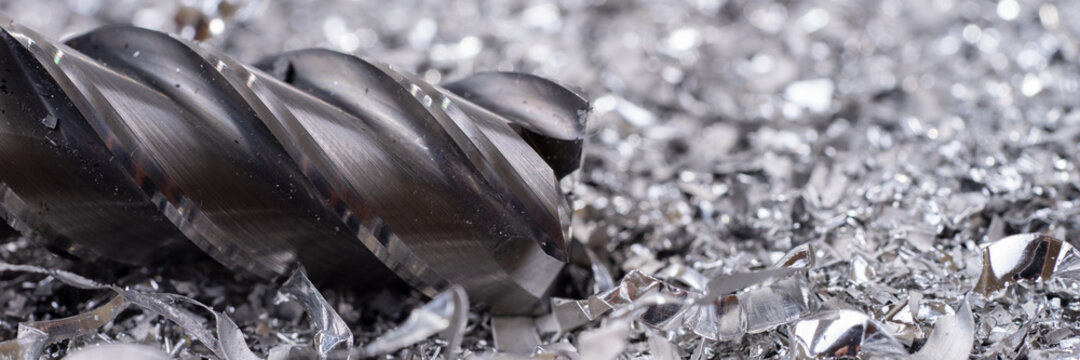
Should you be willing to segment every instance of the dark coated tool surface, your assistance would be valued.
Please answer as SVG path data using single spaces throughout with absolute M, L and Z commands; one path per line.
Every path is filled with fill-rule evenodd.
M 219 51 L 157 32 L 131 27 L 105 27 L 58 44 L 3 18 L 0 44 L 0 213 L 14 228 L 77 256 L 140 264 L 187 251 L 191 242 L 227 266 L 269 278 L 284 274 L 299 261 L 314 278 L 363 285 L 377 284 L 394 274 L 430 296 L 452 284 L 462 284 L 474 299 L 504 312 L 529 312 L 544 297 L 567 258 L 569 208 L 557 180 L 579 167 L 588 102 L 574 93 L 545 79 L 518 73 L 481 73 L 439 88 L 386 65 L 327 50 L 302 50 L 272 57 L 255 66 L 242 65 Z

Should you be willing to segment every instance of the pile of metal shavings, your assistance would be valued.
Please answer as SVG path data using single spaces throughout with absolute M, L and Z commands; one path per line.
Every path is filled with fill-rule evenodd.
M 279 285 L 245 282 L 208 263 L 193 269 L 118 270 L 70 262 L 16 236 L 0 246 L 0 259 L 7 263 L 68 270 L 131 290 L 184 295 L 233 320 L 255 357 L 317 357 L 316 337 L 330 358 L 377 356 L 390 358 L 699 359 L 736 358 L 1055 358 L 1080 356 L 1080 267 L 1075 245 L 1080 237 L 1079 113 L 1073 108 L 1080 91 L 1080 23 L 1066 21 L 1080 14 L 1080 3 L 1019 0 L 754 1 L 750 0 L 628 1 L 402 1 L 348 0 L 277 2 L 264 0 L 104 1 L 10 0 L 0 6 L 12 18 L 53 38 L 108 23 L 131 23 L 203 40 L 249 62 L 282 50 L 327 47 L 398 65 L 436 83 L 484 70 L 529 71 L 581 89 L 594 104 L 585 166 L 565 188 L 573 194 L 575 256 L 552 300 L 552 313 L 538 318 L 506 318 L 461 310 L 468 300 L 453 291 L 428 301 L 404 289 L 322 291 L 329 305 L 352 330 L 352 351 L 320 327 L 334 329 L 331 312 L 301 305 L 313 297 L 279 295 Z M 16 339 L 21 323 L 75 316 L 105 304 L 115 292 L 74 290 L 51 275 L 0 272 L 0 339 Z M 58 357 L 91 344 L 134 343 L 184 359 L 216 354 L 181 325 L 133 308 L 101 328 L 45 347 L 47 357 Z

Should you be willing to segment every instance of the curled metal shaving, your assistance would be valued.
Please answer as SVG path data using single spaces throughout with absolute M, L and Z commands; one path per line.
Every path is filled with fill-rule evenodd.
M 608 267 L 602 262 L 593 250 L 585 248 L 585 252 L 590 262 L 590 266 L 592 275 L 592 287 L 593 293 L 599 293 L 615 287 L 615 282 Z
M 454 286 L 435 297 L 423 306 L 412 311 L 404 323 L 382 335 L 361 349 L 360 357 L 371 357 L 389 353 L 417 343 L 439 333 L 446 337 L 450 344 L 451 354 L 458 352 L 466 323 L 469 306 L 469 299 L 461 286 Z
M 16 339 L 0 342 L 0 358 L 21 359 L 36 359 L 40 357 L 43 349 L 50 344 L 92 332 L 112 321 L 120 312 L 127 308 L 128 302 L 121 296 L 117 296 L 108 302 L 92 310 L 69 317 L 52 320 L 20 323 Z
M 988 296 L 997 291 L 1006 288 L 1008 284 L 1023 281 L 1048 281 L 1052 276 L 1065 277 L 1077 277 L 1080 273 L 1080 253 L 1070 244 L 1050 236 L 1039 234 L 1019 234 L 1006 237 L 992 243 L 983 246 L 983 269 L 973 291 Z
M 314 340 L 315 346 L 320 356 L 324 358 L 334 349 L 342 345 L 348 350 L 353 347 L 353 335 L 348 326 L 338 313 L 330 306 L 322 295 L 307 277 L 302 268 L 297 268 L 278 291 L 302 305 L 318 331 Z
M 922 325 L 939 318 L 955 314 L 954 309 L 942 301 L 924 299 L 923 294 L 916 292 L 911 292 L 905 300 L 893 306 L 884 316 L 883 323 L 895 337 L 907 346 L 911 346 L 916 339 L 924 337 L 930 333 Z
M 200 302 L 185 296 L 173 294 L 136 292 L 110 287 L 133 304 L 143 309 L 157 314 L 175 323 L 201 342 L 220 358 L 230 360 L 254 360 L 259 358 L 250 349 L 245 342 L 243 334 L 235 323 L 226 315 L 218 312 Z M 203 324 L 203 319 L 184 308 L 184 306 L 191 306 L 202 309 L 211 314 L 214 320 L 214 331 L 208 330 Z
M 907 356 L 907 352 L 901 344 L 887 332 L 881 324 L 861 312 L 849 310 L 831 310 L 816 314 L 792 325 L 790 329 L 793 341 L 789 359 L 824 359 L 857 357 L 862 358 L 902 358 Z
M 961 305 L 959 310 L 954 314 L 942 317 L 937 320 L 933 331 L 921 349 L 912 356 L 912 360 L 962 360 L 970 357 L 975 338 L 975 321 L 969 304 L 966 299 Z

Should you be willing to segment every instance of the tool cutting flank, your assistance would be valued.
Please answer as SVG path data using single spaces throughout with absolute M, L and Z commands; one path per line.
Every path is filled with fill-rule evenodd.
M 196 251 L 192 243 L 226 266 L 266 278 L 287 274 L 293 264 L 301 263 L 314 278 L 363 286 L 380 284 L 395 275 L 429 296 L 460 283 L 471 298 L 500 312 L 528 313 L 543 299 L 566 260 L 570 212 L 558 180 L 579 167 L 588 103 L 581 96 L 546 79 L 519 73 L 479 73 L 441 87 L 387 65 L 328 50 L 303 50 L 277 55 L 254 66 L 243 64 L 210 47 L 136 27 L 105 27 L 62 42 L 51 41 L 11 21 L 2 18 L 0 70 L 0 213 L 13 227 L 52 246 L 85 259 L 105 258 L 129 264 L 141 264 Z

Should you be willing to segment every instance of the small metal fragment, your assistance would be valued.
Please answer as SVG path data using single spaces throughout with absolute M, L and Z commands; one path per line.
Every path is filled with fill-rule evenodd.
M 804 281 L 793 278 L 778 281 L 770 286 L 750 290 L 738 295 L 739 303 L 747 325 L 746 332 L 755 333 L 767 330 L 795 321 L 808 315 L 817 308 L 817 299 L 809 290 Z
M 729 295 L 716 298 L 713 303 L 701 304 L 696 308 L 696 313 L 689 314 L 684 325 L 698 335 L 711 340 L 724 340 L 733 339 L 746 333 L 748 325 L 745 312 L 739 301 L 739 297 L 735 295 Z
M 328 304 L 323 296 L 307 277 L 302 268 L 297 268 L 278 291 L 303 305 L 318 332 L 314 340 L 316 349 L 321 357 L 325 358 L 332 350 L 340 346 L 344 347 L 346 351 L 351 350 L 353 343 L 353 335 L 349 327 L 337 312 Z
M 671 341 L 654 331 L 649 330 L 647 333 L 650 356 L 651 359 L 662 360 L 673 360 L 682 359 L 677 348 Z
M 592 287 L 593 293 L 598 293 L 613 288 L 616 284 L 607 265 L 602 262 L 593 250 L 586 248 L 584 250 L 589 260 L 593 280 Z
M 41 121 L 43 125 L 50 129 L 56 129 L 57 123 L 58 123 L 58 119 L 54 115 L 50 114 L 46 116 L 41 120 Z
M 783 278 L 795 273 L 802 269 L 785 267 L 773 268 L 752 272 L 740 273 L 719 276 L 710 280 L 706 294 L 702 299 L 704 301 L 720 296 L 729 294 L 743 290 L 755 284 L 763 282 L 767 280 L 778 278 Z
M 447 336 L 452 348 L 460 343 L 465 324 L 462 320 L 468 312 L 468 298 L 461 286 L 454 286 L 435 297 L 422 307 L 414 309 L 404 323 L 382 335 L 370 343 L 364 346 L 360 355 L 365 358 L 390 353 L 422 341 L 435 334 L 442 333 Z
M 913 355 L 912 360 L 961 360 L 970 358 L 975 339 L 975 323 L 969 303 L 965 300 L 961 305 L 959 310 L 954 314 L 941 317 L 935 322 L 934 329 L 925 343 L 919 351 Z
M 687 286 L 692 290 L 701 292 L 705 291 L 709 279 L 698 271 L 683 264 L 675 263 L 663 269 L 655 275 L 659 279 Z
M 611 321 L 599 328 L 582 332 L 579 336 L 577 345 L 582 359 L 599 360 L 610 360 L 614 359 L 621 354 L 627 345 L 627 337 L 629 336 L 630 324 L 628 320 L 619 319 Z
M 142 345 L 132 344 L 102 344 L 89 346 L 75 351 L 62 359 L 67 360 L 161 360 L 167 360 L 172 359 L 168 355 L 156 349 Z
M 589 310 L 582 307 L 587 307 L 588 303 L 583 301 L 554 297 L 551 300 L 551 306 L 550 313 L 539 318 L 537 322 L 542 334 L 551 334 L 562 333 L 579 327 L 591 321 Z
M 811 269 L 816 263 L 816 257 L 813 243 L 807 243 L 795 247 L 790 250 L 774 264 L 774 267 L 779 268 L 804 269 Z

